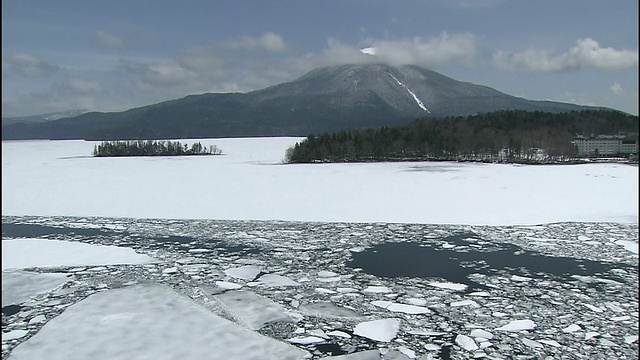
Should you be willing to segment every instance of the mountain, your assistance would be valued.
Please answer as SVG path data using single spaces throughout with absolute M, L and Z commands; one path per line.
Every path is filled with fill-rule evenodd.
M 64 118 L 72 117 L 84 114 L 88 112 L 87 110 L 80 109 L 76 110 L 72 110 L 60 112 L 50 113 L 38 115 L 19 117 L 2 117 L 2 126 L 8 125 L 16 123 L 34 123 L 50 121 L 56 120 Z
M 305 136 L 312 133 L 332 132 L 347 129 L 359 129 L 402 124 L 421 117 L 462 116 L 511 109 L 552 112 L 593 109 L 589 107 L 549 101 L 533 101 L 508 95 L 488 87 L 455 80 L 433 71 L 415 66 L 393 67 L 381 64 L 346 65 L 316 69 L 293 81 L 246 93 L 213 93 L 189 96 L 179 99 L 113 113 L 92 112 L 73 117 L 39 123 L 17 123 L 2 127 L 2 139 L 86 139 L 99 140 L 122 139 L 149 139 L 268 136 Z

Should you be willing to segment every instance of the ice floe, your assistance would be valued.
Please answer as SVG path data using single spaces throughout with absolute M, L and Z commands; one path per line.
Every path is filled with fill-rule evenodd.
M 250 265 L 246 265 L 246 266 L 230 268 L 224 271 L 225 274 L 231 277 L 245 280 L 250 281 L 256 278 L 256 276 L 263 270 L 258 267 Z
M 290 359 L 301 359 L 307 353 L 303 350 L 243 328 L 195 305 L 189 300 L 177 295 L 167 287 L 158 285 L 137 285 L 130 287 L 97 293 L 66 309 L 62 314 L 51 320 L 34 336 L 12 350 L 11 359 L 42 359 L 61 360 L 70 358 L 108 360 L 119 358 L 188 359 L 200 359 L 209 358 L 215 353 L 217 358 L 234 359 L 263 359 L 267 358 Z
M 135 253 L 134 249 L 107 245 L 98 245 L 66 241 L 43 239 L 2 239 L 2 270 L 35 267 L 44 267 L 90 265 L 115 264 L 135 264 L 148 263 L 157 261 L 147 255 Z M 19 254 L 24 252 L 29 256 L 16 256 L 7 254 Z
M 21 271 L 3 271 L 2 276 L 2 306 L 14 304 L 19 304 L 26 301 L 32 297 L 42 293 L 50 291 L 66 283 L 70 280 L 65 273 L 36 273 Z
M 372 300 L 371 304 L 388 310 L 393 312 L 397 312 L 409 314 L 427 314 L 432 313 L 430 309 L 426 307 L 398 303 L 394 303 L 389 301 L 381 300 L 373 301 Z
M 500 331 L 517 332 L 525 330 L 531 330 L 535 329 L 536 325 L 532 320 L 528 319 L 522 320 L 514 320 L 509 322 L 509 323 L 495 329 L 496 330 Z
M 394 338 L 395 338 L 399 330 L 401 322 L 400 319 L 392 318 L 384 319 L 362 322 L 356 325 L 353 331 L 356 335 L 364 337 L 373 340 L 383 342 L 389 342 Z
M 478 345 L 477 345 L 473 339 L 465 335 L 460 334 L 456 336 L 455 340 L 454 340 L 457 345 L 464 349 L 468 351 L 473 351 L 479 349 Z

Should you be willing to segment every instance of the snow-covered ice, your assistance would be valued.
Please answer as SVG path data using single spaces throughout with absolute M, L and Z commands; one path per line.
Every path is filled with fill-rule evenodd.
M 376 306 L 386 309 L 393 312 L 397 312 L 409 314 L 426 314 L 431 313 L 430 309 L 426 307 L 398 303 L 394 303 L 389 301 L 381 300 L 376 301 L 372 301 L 371 303 Z
M 258 274 L 263 270 L 255 266 L 251 265 L 247 265 L 245 266 L 230 268 L 224 271 L 226 275 L 231 277 L 236 278 L 247 280 L 251 280 L 255 279 Z
M 3 358 L 40 358 L 49 344 L 58 344 L 48 358 L 63 358 L 70 345 L 81 342 L 89 358 L 137 357 L 145 346 L 153 358 L 200 358 L 204 351 L 231 359 L 272 358 L 416 359 L 463 358 L 592 358 L 604 353 L 618 358 L 638 358 L 638 239 L 637 165 L 599 164 L 568 166 L 527 166 L 457 163 L 395 163 L 282 165 L 284 150 L 300 138 L 266 139 L 198 139 L 223 149 L 225 155 L 213 157 L 96 159 L 89 156 L 95 142 L 49 141 L 3 142 Z M 351 265 L 351 260 L 387 243 L 411 243 L 457 261 L 458 270 L 437 276 L 379 276 Z M 146 328 L 158 329 L 139 335 L 141 341 L 133 342 L 123 334 L 138 334 Z M 390 260 L 389 266 L 407 267 L 406 258 Z M 456 271 L 469 275 L 455 279 Z
M 70 280 L 65 274 L 59 274 L 43 273 L 43 274 L 18 271 L 2 271 L 2 306 L 13 304 L 19 304 L 24 302 L 33 296 L 50 291 Z
M 457 335 L 454 342 L 462 348 L 468 351 L 473 351 L 479 349 L 478 345 L 477 345 L 473 339 L 465 335 L 461 334 Z
M 259 330 L 269 323 L 279 321 L 290 322 L 294 321 L 287 314 L 284 307 L 273 301 L 249 291 L 238 290 L 226 292 L 215 296 L 215 298 L 221 305 L 224 312 L 246 326 L 254 330 Z
M 154 262 L 153 258 L 143 254 L 138 254 L 131 249 L 113 246 L 95 245 L 55 240 L 33 239 L 2 240 L 2 270 L 35 267 L 45 267 L 85 265 L 120 264 L 136 264 Z M 16 256 L 12 254 L 25 253 L 25 256 Z
M 525 330 L 531 330 L 535 329 L 536 325 L 532 320 L 528 319 L 522 320 L 515 320 L 511 321 L 507 324 L 506 324 L 494 330 L 513 332 L 517 332 Z
M 356 325 L 354 329 L 354 334 L 368 338 L 376 341 L 385 342 L 391 341 L 397 334 L 400 327 L 400 319 L 392 318 L 382 319 L 363 322 Z
M 306 353 L 302 350 L 242 328 L 234 323 L 203 309 L 165 287 L 158 285 L 136 285 L 131 287 L 98 293 L 70 307 L 53 319 L 28 341 L 17 346 L 11 353 L 11 359 L 106 359 L 209 359 L 214 353 L 216 358 L 233 359 L 301 359 Z
M 91 154 L 96 141 L 2 141 L 2 215 L 81 216 L 186 219 L 326 221 L 331 222 L 380 222 L 491 225 L 535 224 L 572 221 L 638 223 L 638 167 L 624 164 L 607 164 L 519 166 L 515 165 L 435 162 L 282 165 L 285 150 L 303 138 L 251 138 L 247 139 L 198 139 L 204 146 L 215 145 L 223 150 L 224 156 L 182 157 L 92 158 Z

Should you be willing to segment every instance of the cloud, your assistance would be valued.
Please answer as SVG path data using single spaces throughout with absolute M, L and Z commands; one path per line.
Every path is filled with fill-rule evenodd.
M 470 65 L 476 55 L 476 37 L 469 33 L 450 35 L 444 32 L 438 36 L 426 38 L 418 37 L 395 40 L 385 40 L 369 39 L 363 42 L 364 46 L 355 46 L 343 43 L 333 38 L 327 39 L 327 48 L 318 54 L 310 54 L 293 60 L 300 68 L 304 67 L 310 70 L 314 67 L 353 63 L 363 63 L 380 62 L 398 66 L 405 65 L 416 65 L 431 68 L 438 68 L 456 63 Z
M 125 42 L 123 39 L 104 30 L 96 31 L 96 38 L 99 44 L 112 48 L 121 48 L 125 47 Z
M 91 80 L 87 80 L 76 78 L 72 78 L 66 83 L 66 87 L 70 93 L 79 94 L 88 94 L 100 92 L 102 88 L 99 82 Z
M 376 40 L 370 41 L 370 48 L 373 48 L 376 57 L 383 61 L 393 65 L 418 65 L 430 68 L 436 68 L 452 64 L 452 63 L 471 64 L 476 54 L 476 38 L 473 34 L 467 33 L 448 35 L 445 31 L 438 36 L 432 37 L 425 39 L 418 37 L 393 41 L 385 40 Z
M 363 53 L 359 48 L 359 47 L 346 44 L 334 38 L 327 38 L 327 47 L 322 50 L 320 54 L 310 54 L 306 56 L 306 60 L 310 60 L 306 66 L 310 69 L 319 66 L 327 66 L 339 64 L 371 62 L 375 60 Z
M 565 52 L 554 56 L 549 51 L 530 48 L 518 53 L 514 53 L 499 51 L 494 54 L 493 60 L 495 68 L 511 71 L 534 72 L 559 72 L 576 70 L 584 68 L 617 69 L 630 68 L 638 66 L 638 50 L 618 50 L 608 47 L 601 47 L 598 42 L 590 38 L 586 38 L 577 40 L 576 45 Z
M 14 114 L 18 116 L 50 113 L 75 109 L 96 109 L 97 106 L 103 103 L 103 89 L 98 81 L 78 78 L 65 78 L 37 91 L 32 91 L 17 95 L 11 96 L 5 96 L 3 93 L 2 102 L 3 113 Z
M 7 64 L 8 71 L 23 76 L 33 78 L 42 77 L 46 77 L 54 73 L 59 70 L 58 66 L 46 62 L 32 55 L 24 53 L 18 53 L 9 57 Z
M 209 81 L 221 81 L 226 79 L 229 75 L 229 61 L 234 59 L 225 58 L 224 53 L 220 53 L 214 46 L 209 45 L 207 46 L 197 46 L 186 49 L 179 54 L 177 60 L 178 64 L 185 69 L 191 71 L 203 80 L 205 79 Z
M 618 95 L 622 94 L 624 91 L 622 85 L 617 82 L 613 82 L 615 83 L 610 87 L 610 91 L 615 94 Z
M 150 88 L 152 89 L 181 86 L 185 85 L 194 80 L 198 77 L 196 73 L 177 64 L 169 62 L 161 62 L 147 63 L 121 59 L 118 65 L 118 70 L 122 73 L 131 76 L 141 88 Z
M 231 48 L 242 48 L 251 50 L 258 49 L 265 50 L 269 52 L 282 52 L 287 50 L 287 45 L 281 36 L 272 32 L 268 32 L 257 38 L 245 36 L 227 41 L 226 45 Z

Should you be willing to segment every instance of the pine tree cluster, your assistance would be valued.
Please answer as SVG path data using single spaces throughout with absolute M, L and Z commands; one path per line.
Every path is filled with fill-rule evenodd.
M 213 144 L 208 147 L 204 147 L 200 142 L 193 143 L 190 147 L 188 144 L 183 144 L 177 141 L 137 140 L 135 141 L 104 141 L 100 144 L 95 146 L 93 152 L 93 156 L 98 157 L 138 156 L 171 156 L 194 155 L 219 155 L 223 152 Z
M 507 110 L 464 117 L 426 118 L 401 126 L 362 130 L 350 130 L 329 134 L 311 135 L 286 151 L 285 162 L 294 163 L 334 162 L 401 161 L 420 161 L 427 160 L 538 163 L 573 162 L 578 161 L 576 149 L 572 141 L 577 134 L 628 134 L 638 137 L 638 117 L 615 111 L 597 110 L 575 111 L 563 113 L 534 112 L 521 110 Z

